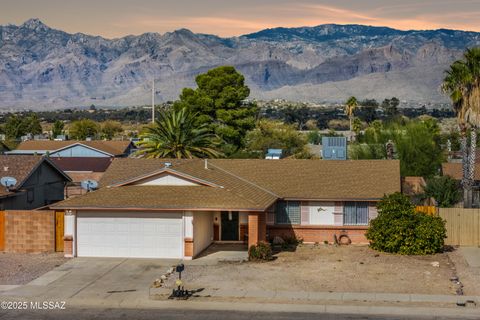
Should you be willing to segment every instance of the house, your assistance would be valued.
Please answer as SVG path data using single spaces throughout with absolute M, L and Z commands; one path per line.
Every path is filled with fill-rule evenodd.
M 63 158 L 67 157 L 72 158 L 83 158 L 87 157 L 92 158 L 102 158 L 125 157 L 129 155 L 134 148 L 133 144 L 129 141 L 118 141 L 96 140 L 87 141 L 65 140 L 28 140 L 20 143 L 15 150 L 9 151 L 8 154 L 15 155 L 43 155 L 47 154 L 52 158 Z
M 84 193 L 80 186 L 80 182 L 87 179 L 95 180 L 99 180 L 114 158 L 129 156 L 135 148 L 133 144 L 129 141 L 112 141 L 96 140 L 88 141 L 36 140 L 28 140 L 20 143 L 16 149 L 12 151 L 6 152 L 6 154 L 13 155 L 48 155 L 55 164 L 72 178 L 73 183 L 66 187 L 66 196 L 69 197 Z
M 348 236 L 353 243 L 366 242 L 364 234 L 371 219 L 377 216 L 376 204 L 384 195 L 400 191 L 400 168 L 398 160 L 355 160 L 337 161 L 285 159 L 276 161 L 257 159 L 202 159 L 180 160 L 123 158 L 114 160 L 100 181 L 99 189 L 82 196 L 66 200 L 51 207 L 57 210 L 65 210 L 65 253 L 72 256 L 166 258 L 193 259 L 214 241 L 245 242 L 250 245 L 276 237 L 296 237 L 312 243 L 334 240 L 334 236 Z
M 72 180 L 48 158 L 39 156 L 12 156 L 0 155 L 0 178 L 9 177 L 14 178 L 14 184 L 8 187 L 0 186 L 0 210 L 27 210 L 39 208 L 59 201 L 64 200 L 64 192 L 65 184 Z
M 442 164 L 442 174 L 447 175 L 460 182 L 463 176 L 462 163 L 460 162 L 449 162 Z M 474 184 L 472 190 L 472 207 L 476 208 L 480 208 L 480 163 L 475 163 L 475 169 Z M 459 183 L 459 187 L 461 188 L 460 183 Z

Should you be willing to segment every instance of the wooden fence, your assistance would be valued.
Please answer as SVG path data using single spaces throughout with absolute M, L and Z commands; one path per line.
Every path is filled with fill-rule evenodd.
M 437 210 L 435 206 L 416 206 L 416 211 L 419 212 L 424 213 L 430 215 L 435 215 L 437 214 Z
M 449 245 L 472 246 L 480 246 L 480 209 L 449 208 L 439 208 L 438 211 L 439 216 L 446 221 L 447 239 L 445 239 L 445 244 Z

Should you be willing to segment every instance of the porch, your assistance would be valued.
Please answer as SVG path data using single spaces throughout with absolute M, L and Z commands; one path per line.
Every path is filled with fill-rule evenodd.
M 232 244 L 247 244 L 248 247 L 261 241 L 266 241 L 266 212 L 249 212 L 227 211 L 222 211 L 213 213 L 213 243 Z

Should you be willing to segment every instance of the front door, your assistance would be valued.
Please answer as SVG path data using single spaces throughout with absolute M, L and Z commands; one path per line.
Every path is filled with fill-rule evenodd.
M 221 241 L 239 241 L 239 213 L 234 211 L 235 212 L 221 212 Z

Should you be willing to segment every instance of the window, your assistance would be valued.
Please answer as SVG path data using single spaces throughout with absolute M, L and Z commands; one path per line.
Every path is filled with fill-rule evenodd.
M 301 217 L 300 202 L 296 201 L 278 201 L 276 206 L 275 215 L 275 223 L 280 224 L 301 224 Z
M 344 216 L 343 225 L 368 225 L 369 219 L 368 202 L 344 202 Z

